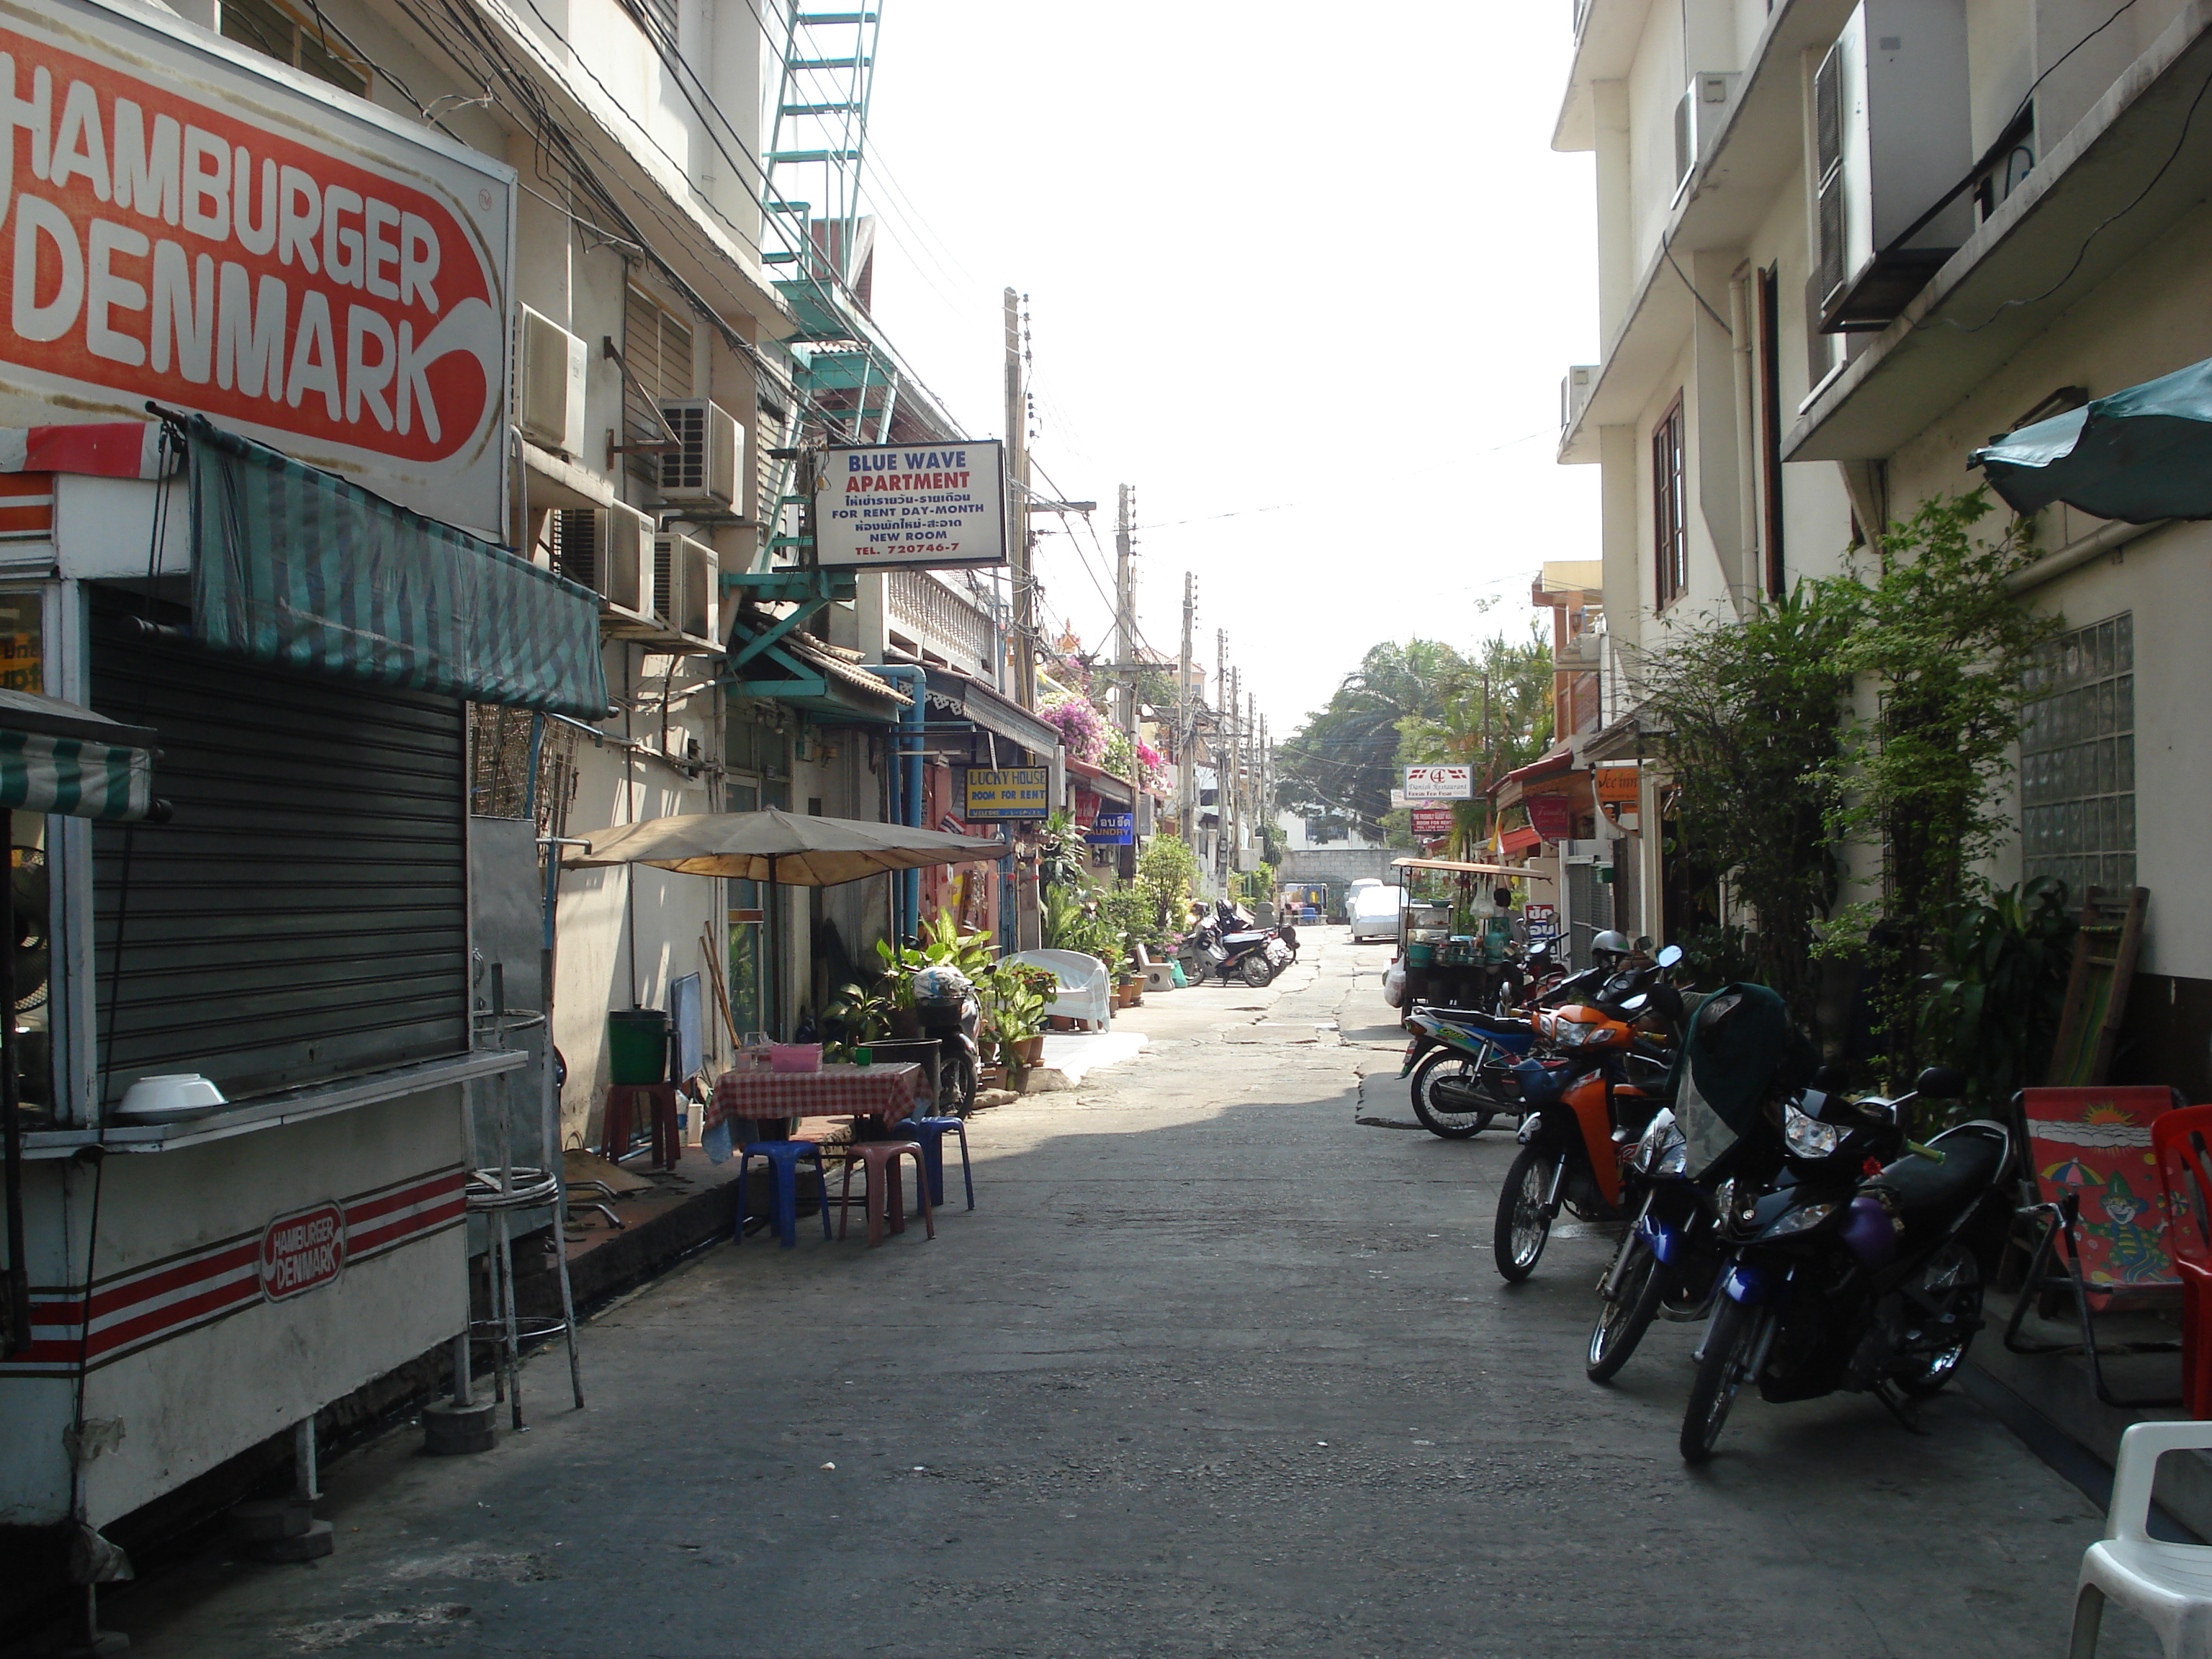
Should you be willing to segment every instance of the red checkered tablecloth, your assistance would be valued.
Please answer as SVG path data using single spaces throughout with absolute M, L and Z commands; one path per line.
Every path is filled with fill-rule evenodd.
M 865 1066 L 826 1063 L 817 1073 L 781 1073 L 767 1071 L 731 1071 L 720 1077 L 703 1116 L 703 1127 L 711 1127 L 729 1118 L 769 1120 L 846 1115 L 878 1117 L 890 1124 L 929 1106 L 927 1073 L 921 1065 L 908 1063 Z

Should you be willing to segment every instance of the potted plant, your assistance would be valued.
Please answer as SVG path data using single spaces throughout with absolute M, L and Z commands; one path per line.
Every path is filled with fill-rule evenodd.
M 1020 963 L 1001 962 L 986 969 L 977 979 L 982 1002 L 981 1030 L 1010 1073 L 1041 1060 L 1045 1010 L 1057 984 L 1050 970 Z

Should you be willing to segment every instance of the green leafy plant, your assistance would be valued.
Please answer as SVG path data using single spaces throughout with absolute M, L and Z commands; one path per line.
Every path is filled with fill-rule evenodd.
M 1838 941 L 1862 948 L 1873 971 L 1883 1072 L 1893 1084 L 1918 1069 L 1919 1002 L 1944 939 L 1985 890 L 1974 869 L 2014 834 L 1998 790 L 2019 735 L 2021 682 L 2038 648 L 2064 627 L 2063 617 L 2029 610 L 2008 587 L 2008 579 L 2037 556 L 2026 521 L 2015 520 L 1996 540 L 1978 540 L 1973 528 L 1991 509 L 1984 489 L 1958 496 L 1933 498 L 1875 540 L 1873 576 L 1856 581 L 1859 616 L 1835 655 L 1838 668 L 1865 678 L 1875 696 L 1875 712 L 1855 725 L 1849 757 L 1850 788 L 1833 817 L 1838 834 L 1871 844 L 1879 854 L 1881 896 L 1839 918 Z
M 1156 836 L 1146 844 L 1137 859 L 1135 884 L 1149 908 L 1150 925 L 1143 939 L 1148 948 L 1165 945 L 1183 930 L 1189 901 L 1200 874 L 1197 854 L 1187 842 L 1168 836 Z
M 895 947 L 889 940 L 879 940 L 875 949 L 886 973 L 896 982 L 897 1006 L 912 1007 L 911 975 L 922 967 L 940 966 L 954 968 L 972 980 L 994 960 L 997 950 L 989 935 L 981 933 L 962 933 L 955 913 L 944 908 L 924 921 L 915 945 Z
M 2017 1091 L 2044 1073 L 2061 1014 L 2078 925 L 2069 911 L 2065 885 L 2048 877 L 2039 877 L 1963 907 L 1942 945 L 1940 966 L 1924 976 L 1919 1010 L 1921 1045 L 1925 1056 L 1955 1065 L 1968 1076 L 1968 1109 L 1980 1112 L 1998 1109 Z
M 1042 1032 L 1047 1007 L 1057 994 L 1057 981 L 1050 970 L 1025 963 L 1006 962 L 994 964 L 977 980 L 981 1010 L 978 1030 L 987 1051 L 1009 1065 L 1021 1045 Z
M 1037 870 L 1040 884 L 1044 889 L 1079 889 L 1085 886 L 1085 844 L 1071 815 L 1064 810 L 1052 814 L 1042 826 L 1037 848 Z
M 1048 948 L 1072 951 L 1111 962 L 1117 946 L 1114 926 L 1102 915 L 1098 897 L 1083 889 L 1057 888 L 1044 890 L 1042 908 L 1042 937 Z
M 1844 803 L 1842 763 L 1851 676 L 1837 659 L 1859 613 L 1858 597 L 1850 583 L 1802 581 L 1787 595 L 1758 603 L 1742 619 L 1700 630 L 1685 630 L 1644 663 L 1650 723 L 1659 728 L 1676 794 L 1673 853 L 1708 885 L 1725 877 L 1735 898 L 1759 917 L 1759 931 L 1726 942 L 1749 953 L 1750 976 L 1778 990 L 1798 1021 L 1810 1021 L 1818 980 L 1815 947 L 1839 888 L 1834 823 Z
M 840 988 L 822 1012 L 820 1025 L 824 1033 L 825 1057 L 841 1060 L 849 1059 L 852 1050 L 889 1036 L 892 1015 L 898 1004 L 893 992 L 895 979 L 885 977 L 868 985 L 853 981 Z

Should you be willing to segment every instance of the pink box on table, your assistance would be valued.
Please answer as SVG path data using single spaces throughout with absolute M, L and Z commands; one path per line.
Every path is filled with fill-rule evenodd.
M 801 1044 L 772 1043 L 769 1047 L 770 1067 L 774 1073 L 791 1074 L 819 1073 L 822 1064 L 822 1046 L 819 1042 Z

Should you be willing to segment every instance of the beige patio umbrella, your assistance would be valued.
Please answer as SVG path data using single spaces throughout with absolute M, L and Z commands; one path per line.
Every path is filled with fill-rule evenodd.
M 641 863 L 684 873 L 811 886 L 836 885 L 880 873 L 1004 857 L 1009 849 L 1004 842 L 902 826 L 795 814 L 772 808 L 750 812 L 671 816 L 591 833 L 587 850 L 573 853 L 563 860 L 570 868 Z
M 1012 850 L 1006 842 L 903 826 L 794 814 L 774 808 L 749 812 L 671 816 L 591 833 L 586 848 L 563 859 L 567 868 L 642 864 L 684 873 L 769 883 L 769 947 L 771 964 L 775 956 L 776 889 L 782 884 L 833 886 L 873 875 L 949 864 L 1003 859 Z

